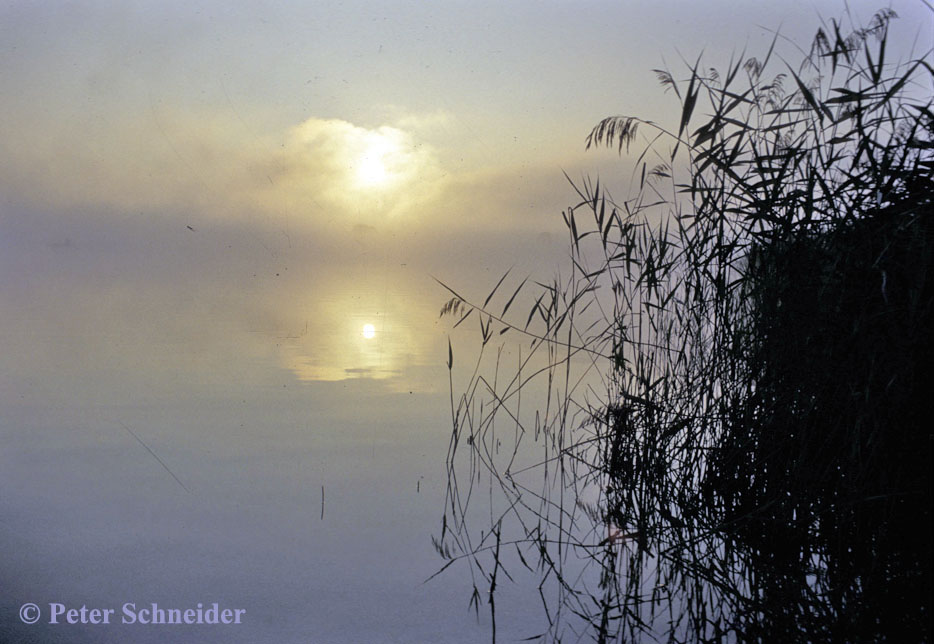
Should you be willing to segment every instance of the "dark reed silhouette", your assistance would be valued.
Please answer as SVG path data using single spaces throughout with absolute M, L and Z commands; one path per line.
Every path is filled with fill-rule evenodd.
M 657 77 L 681 104 L 681 120 L 674 129 L 634 117 L 607 117 L 587 136 L 587 146 L 641 146 L 627 198 L 616 201 L 599 181 L 572 182 L 580 201 L 563 213 L 571 238 L 571 277 L 532 289 L 522 281 L 500 309 L 496 299 L 505 275 L 481 305 L 453 292 L 441 314 L 480 320 L 482 352 L 462 394 L 453 395 L 448 497 L 437 550 L 449 563 L 468 561 L 473 582 L 472 608 L 488 607 L 496 640 L 496 593 L 520 573 L 536 581 L 543 608 L 542 641 L 794 642 L 930 641 L 932 420 L 934 416 L 932 224 L 934 124 L 929 56 L 892 62 L 887 47 L 892 10 L 882 10 L 865 27 L 824 24 L 797 68 L 780 59 L 778 35 L 763 58 L 739 56 L 722 71 L 688 64 L 685 80 L 660 69 Z M 502 345 L 490 359 L 484 356 L 502 333 L 519 337 L 519 369 L 506 372 Z M 508 311 L 525 296 L 529 313 L 513 320 Z M 540 395 L 531 411 L 520 399 Z

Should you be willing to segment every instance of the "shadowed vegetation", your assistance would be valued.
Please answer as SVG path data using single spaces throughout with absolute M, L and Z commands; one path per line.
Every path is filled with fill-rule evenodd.
M 638 153 L 629 195 L 617 201 L 598 181 L 573 183 L 580 201 L 563 213 L 571 238 L 572 275 L 534 288 L 504 277 L 482 303 L 453 292 L 441 314 L 480 321 L 483 351 L 461 395 L 451 398 L 453 432 L 448 461 L 450 485 L 438 550 L 450 563 L 469 561 L 476 609 L 488 606 L 496 639 L 496 593 L 521 571 L 537 581 L 543 605 L 544 641 L 798 642 L 929 641 L 931 589 L 932 352 L 932 224 L 934 121 L 930 90 L 934 72 L 925 57 L 891 62 L 887 46 L 891 11 L 883 10 L 861 29 L 833 21 L 820 29 L 799 67 L 784 62 L 778 37 L 762 58 L 740 56 L 721 71 L 689 64 L 684 80 L 662 69 L 657 76 L 682 107 L 676 129 L 629 116 L 605 118 L 587 136 L 587 145 Z M 496 342 L 509 332 L 519 342 L 511 354 Z M 503 356 L 517 354 L 519 369 L 507 372 Z M 528 313 L 512 318 L 519 301 L 528 301 Z M 531 410 L 520 399 L 539 395 Z

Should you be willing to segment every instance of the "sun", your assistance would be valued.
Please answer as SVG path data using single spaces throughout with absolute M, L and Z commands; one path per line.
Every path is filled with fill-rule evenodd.
M 395 182 L 398 177 L 400 157 L 401 152 L 398 139 L 393 133 L 371 132 L 366 138 L 362 147 L 353 164 L 358 185 L 371 188 L 385 187 Z
M 384 162 L 382 156 L 377 153 L 368 152 L 363 156 L 358 165 L 357 171 L 357 175 L 360 182 L 366 185 L 377 185 L 385 183 L 388 177 L 388 173 Z
M 362 331 L 362 336 L 366 339 L 371 339 L 375 337 L 376 333 L 375 328 L 373 324 L 364 324 Z

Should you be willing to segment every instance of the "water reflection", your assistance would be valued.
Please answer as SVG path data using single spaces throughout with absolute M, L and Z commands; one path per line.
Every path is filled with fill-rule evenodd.
M 303 381 L 334 381 L 357 377 L 384 379 L 403 376 L 404 367 L 429 364 L 425 357 L 437 344 L 436 339 L 417 332 L 410 320 L 429 317 L 425 309 L 398 292 L 398 286 L 358 285 L 354 288 L 340 280 L 329 293 L 315 293 L 315 302 L 299 303 L 298 308 L 307 307 L 313 317 L 306 321 L 300 332 L 278 337 L 281 364 Z

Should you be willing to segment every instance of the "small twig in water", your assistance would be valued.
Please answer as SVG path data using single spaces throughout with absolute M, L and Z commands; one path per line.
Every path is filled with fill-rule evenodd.
M 150 454 L 173 478 L 189 495 L 191 492 L 184 484 L 171 470 L 153 450 L 134 432 L 125 424 L 121 421 L 116 421 L 138 442 L 147 450 Z

